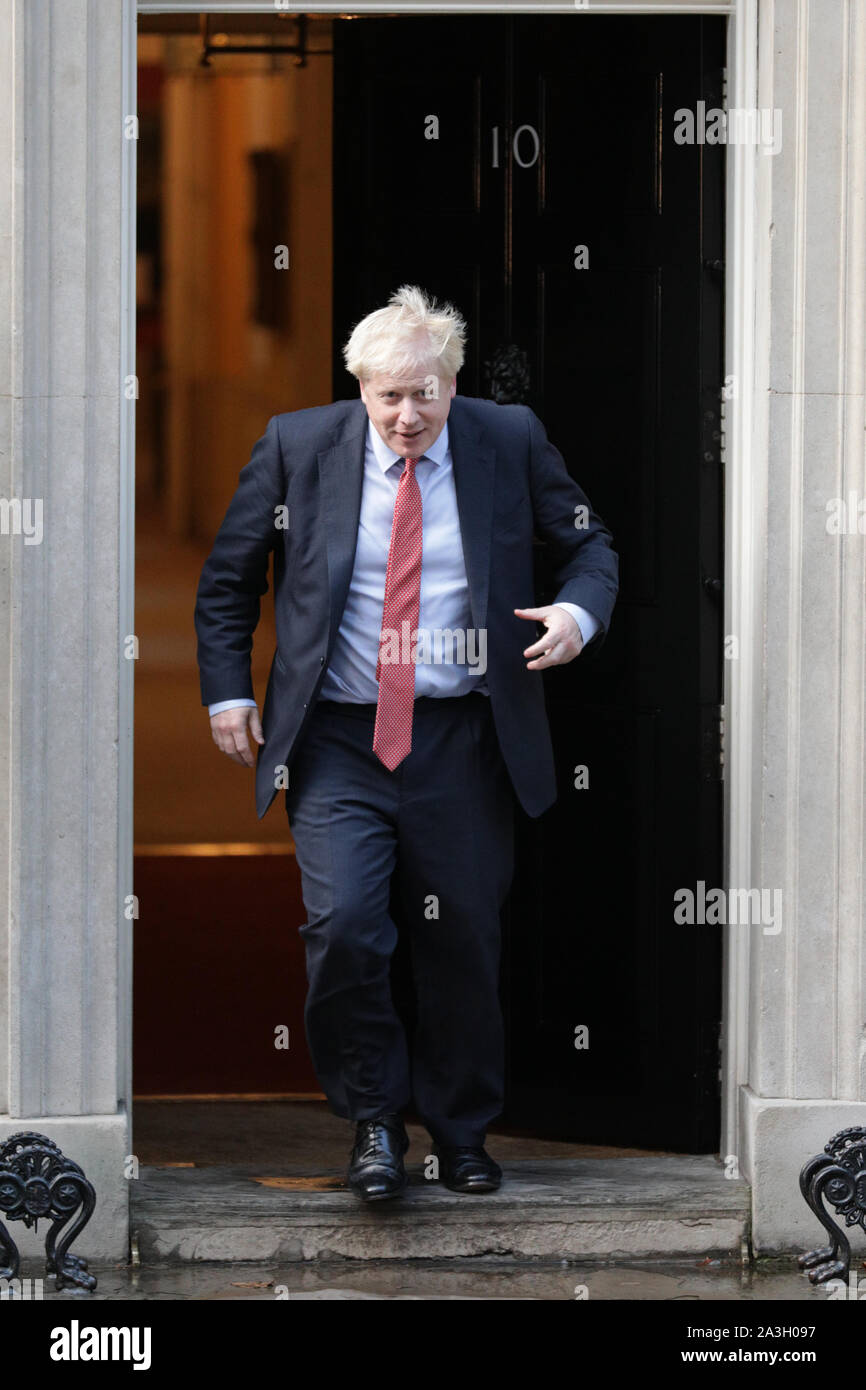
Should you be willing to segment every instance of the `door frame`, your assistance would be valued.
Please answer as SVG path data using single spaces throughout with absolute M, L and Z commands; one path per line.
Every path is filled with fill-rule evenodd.
M 724 683 L 725 737 L 723 887 L 752 884 L 753 847 L 760 800 L 755 793 L 754 753 L 761 748 L 760 681 L 762 628 L 760 565 L 767 506 L 768 358 L 757 346 L 769 339 L 770 309 L 767 240 L 756 233 L 770 218 L 770 161 L 747 143 L 728 146 L 726 166 L 726 224 L 725 381 L 730 384 L 730 398 L 724 401 L 725 633 L 737 636 L 739 658 L 726 661 Z M 540 1 L 463 0 L 419 5 L 408 0 L 373 5 L 360 0 L 353 12 L 373 15 L 490 13 L 573 14 L 578 24 L 582 13 L 636 16 L 698 14 L 727 15 L 727 106 L 755 109 L 770 77 L 771 45 L 763 46 L 767 72 L 759 71 L 758 0 L 636 0 Z M 748 1081 L 749 936 L 727 926 L 724 930 L 722 1028 L 722 1154 L 739 1154 L 739 1090 Z M 274 0 L 123 0 L 123 112 L 136 113 L 137 15 L 193 13 L 271 15 L 276 11 L 297 12 L 299 6 Z M 122 403 L 120 442 L 121 498 L 118 541 L 121 579 L 119 643 L 133 630 L 134 560 L 134 399 Z M 135 371 L 135 140 L 129 139 L 123 177 L 121 231 L 121 359 L 128 374 Z M 128 679 L 120 682 L 117 884 L 132 883 L 133 811 L 133 705 L 131 661 Z M 132 971 L 130 951 L 122 957 L 119 984 L 122 1035 L 127 1041 L 124 1100 L 129 1108 L 132 1097 L 131 1062 Z M 339 15 L 346 8 L 333 0 L 319 0 L 316 13 Z

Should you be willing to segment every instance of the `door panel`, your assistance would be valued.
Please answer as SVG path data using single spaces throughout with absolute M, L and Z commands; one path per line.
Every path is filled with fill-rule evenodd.
M 457 386 L 465 394 L 524 400 L 533 407 L 611 531 L 621 562 L 621 593 L 605 647 L 543 677 L 561 789 L 558 804 L 537 823 L 518 813 L 517 868 L 505 924 L 502 980 L 508 1040 L 508 1123 L 565 1138 L 706 1152 L 717 1144 L 720 941 L 714 929 L 673 924 L 674 890 L 721 880 L 721 800 L 714 741 L 721 686 L 721 603 L 711 581 L 721 579 L 723 483 L 720 456 L 723 149 L 674 144 L 673 111 L 702 99 L 718 105 L 726 21 L 698 16 L 625 18 L 576 16 L 371 19 L 335 25 L 335 342 L 338 349 L 352 324 L 407 280 L 455 302 L 469 319 L 470 352 Z M 537 547 L 537 602 L 555 598 L 542 546 Z M 357 390 L 336 358 L 335 396 Z M 439 119 L 439 141 L 424 138 L 432 115 Z M 578 767 L 587 767 L 588 787 L 574 787 Z M 588 1029 L 588 1047 L 574 1046 L 579 1027 Z

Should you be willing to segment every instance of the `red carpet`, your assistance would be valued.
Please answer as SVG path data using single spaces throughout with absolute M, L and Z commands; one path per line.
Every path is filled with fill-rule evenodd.
M 297 866 L 293 855 L 202 857 L 144 855 L 135 857 L 135 890 L 140 902 L 140 917 L 134 927 L 134 1093 L 138 1096 L 158 1094 L 284 1093 L 320 1091 L 305 1045 L 303 1008 L 306 985 L 303 944 L 297 930 L 305 920 Z M 282 1024 L 289 1028 L 289 1048 L 275 1048 L 275 1029 Z

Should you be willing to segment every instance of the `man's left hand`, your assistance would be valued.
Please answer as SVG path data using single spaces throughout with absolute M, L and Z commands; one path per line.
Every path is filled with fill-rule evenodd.
M 527 670 L 540 670 L 570 662 L 582 651 L 583 637 L 578 623 L 564 608 L 553 605 L 536 608 L 513 610 L 517 616 L 543 623 L 547 631 L 538 641 L 524 651 L 523 656 L 536 659 L 527 661 Z

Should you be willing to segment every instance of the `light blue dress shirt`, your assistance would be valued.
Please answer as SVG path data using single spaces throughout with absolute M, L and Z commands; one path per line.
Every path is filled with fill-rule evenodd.
M 486 633 L 473 630 L 447 422 L 434 443 L 418 462 L 415 472 L 422 498 L 422 564 L 419 621 L 418 660 L 415 667 L 415 697 L 461 696 L 474 690 L 486 694 Z M 382 622 L 386 573 L 396 495 L 403 468 L 402 457 L 389 448 L 368 420 L 359 528 L 352 576 L 343 615 L 319 697 L 340 702 L 376 703 L 378 699 L 377 663 Z M 559 603 L 577 622 L 586 644 L 600 626 L 597 618 L 576 604 Z M 254 699 L 238 698 L 209 705 L 209 716 L 239 706 L 257 706 Z M 457 644 L 447 634 L 462 634 Z M 527 646 L 534 635 L 528 627 Z

